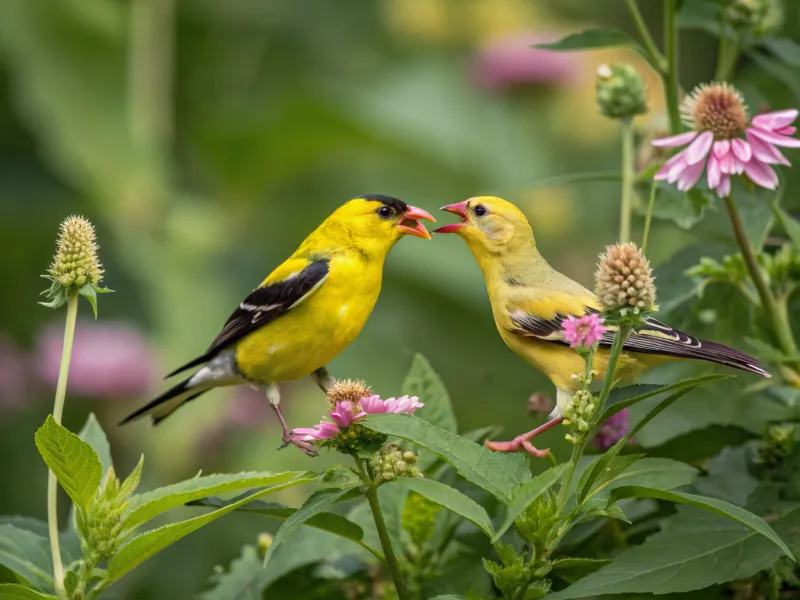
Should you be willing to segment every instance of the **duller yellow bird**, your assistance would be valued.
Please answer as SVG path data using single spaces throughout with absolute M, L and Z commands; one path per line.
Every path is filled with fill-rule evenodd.
M 293 437 L 280 408 L 279 382 L 296 380 L 308 375 L 325 391 L 334 382 L 324 366 L 344 350 L 359 335 L 376 303 L 381 287 L 384 261 L 389 251 L 400 238 L 407 235 L 431 239 L 421 220 L 436 221 L 431 215 L 398 199 L 382 195 L 368 194 L 352 199 L 339 208 L 305 239 L 298 249 L 239 304 L 209 348 L 203 354 L 170 373 L 168 378 L 190 368 L 201 366 L 195 373 L 126 418 L 123 424 L 149 412 L 157 424 L 187 402 L 216 387 L 245 384 L 265 389 L 267 398 L 282 426 L 284 446 L 291 443 L 309 454 L 314 454 L 313 444 Z
M 474 197 L 440 209 L 458 215 L 462 221 L 433 230 L 438 233 L 455 233 L 464 240 L 483 273 L 497 329 L 508 347 L 549 378 L 558 390 L 556 406 L 548 423 L 509 442 L 486 442 L 487 446 L 496 451 L 515 451 L 522 448 L 534 455 L 543 456 L 546 451 L 538 450 L 529 442 L 535 435 L 560 423 L 572 396 L 581 386 L 572 376 L 585 371 L 584 360 L 565 342 L 561 323 L 570 315 L 578 316 L 600 309 L 600 304 L 594 293 L 552 268 L 538 251 L 531 228 L 524 214 L 511 203 L 498 197 Z M 617 377 L 623 380 L 634 379 L 649 367 L 671 360 L 698 359 L 769 377 L 755 359 L 737 350 L 718 343 L 702 340 L 672 328 L 652 318 L 647 318 L 645 327 L 630 336 L 624 344 L 617 369 Z M 598 380 L 604 377 L 614 333 L 608 330 L 600 342 L 593 364 Z

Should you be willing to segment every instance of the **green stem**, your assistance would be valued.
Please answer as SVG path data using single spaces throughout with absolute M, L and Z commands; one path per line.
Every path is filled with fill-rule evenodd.
M 633 19 L 647 55 L 648 60 L 655 69 L 663 74 L 667 68 L 666 60 L 657 47 L 643 18 L 639 10 L 635 0 L 626 0 L 626 4 Z
M 623 349 L 624 343 L 631 331 L 631 325 L 621 324 L 618 332 L 615 338 L 609 353 L 609 358 L 603 385 L 598 401 L 598 407 L 595 411 L 596 418 L 603 414 L 608 397 L 615 381 L 615 373 L 618 361 Z M 596 425 L 596 419 L 594 419 L 592 425 Z
M 657 190 L 657 184 L 654 180 L 651 184 L 651 189 L 644 229 L 642 240 L 641 249 L 642 254 L 646 255 L 646 249 L 651 225 L 652 217 Z
M 679 107 L 678 64 L 678 46 L 676 18 L 676 0 L 665 0 L 664 7 L 664 38 L 667 67 L 662 76 L 664 87 L 665 97 L 670 124 L 670 129 L 673 134 L 679 133 L 681 129 L 681 121 Z
M 53 410 L 53 416 L 56 423 L 61 423 L 65 401 L 67 381 L 71 359 L 78 304 L 78 294 L 68 294 L 64 339 L 62 349 L 62 354 Z M 50 470 L 48 474 L 47 501 L 48 527 L 53 564 L 54 584 L 57 596 L 60 598 L 65 596 L 64 582 L 64 570 L 60 551 L 57 506 L 57 492 L 58 486 L 55 474 Z
M 625 243 L 630 241 L 631 231 L 631 222 L 634 170 L 634 154 L 633 150 L 634 142 L 634 135 L 631 119 L 623 119 L 621 123 L 622 145 L 622 186 L 619 243 Z
M 788 355 L 793 356 L 797 354 L 798 350 L 791 329 L 786 312 L 780 309 L 764 278 L 752 248 L 747 238 L 742 221 L 732 194 L 725 197 L 725 203 L 731 222 L 735 237 L 744 258 L 749 274 L 755 285 L 764 313 L 769 321 L 774 334 L 783 352 Z
M 570 460 L 564 475 L 557 499 L 557 505 L 559 513 L 563 510 L 567 502 L 570 485 L 576 469 L 577 465 L 583 454 L 585 446 L 588 441 L 588 436 L 583 436 L 580 442 L 574 445 Z M 551 547 L 551 551 L 555 549 L 557 542 Z
M 722 35 L 720 38 L 717 63 L 717 67 L 715 73 L 715 80 L 719 82 L 723 81 L 727 81 L 731 79 L 735 70 L 735 66 L 739 56 L 740 50 L 738 39 L 736 37 L 732 38 L 730 45 L 726 35 Z
M 371 476 L 367 467 L 362 459 L 354 458 L 365 482 L 366 488 L 365 494 L 372 513 L 386 561 L 396 589 L 399 600 L 412 600 L 405 583 L 398 560 L 394 552 L 378 497 L 376 485 Z

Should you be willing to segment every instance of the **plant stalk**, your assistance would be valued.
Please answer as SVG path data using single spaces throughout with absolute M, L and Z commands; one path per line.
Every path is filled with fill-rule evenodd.
M 362 459 L 354 458 L 365 482 L 366 488 L 365 494 L 372 513 L 385 558 L 396 589 L 399 600 L 411 600 L 411 596 L 405 584 L 399 562 L 394 552 L 379 500 L 375 483 L 367 467 Z
M 57 424 L 61 423 L 65 400 L 67 383 L 72 351 L 77 314 L 78 300 L 78 295 L 73 293 L 68 295 L 67 302 L 65 330 L 62 350 L 62 354 L 53 410 L 53 417 Z M 58 484 L 55 474 L 50 469 L 48 475 L 47 502 L 48 526 L 53 565 L 54 587 L 59 598 L 65 597 L 64 578 L 64 570 L 60 551 L 57 506 L 57 496 Z
M 678 134 L 681 129 L 681 121 L 679 107 L 678 62 L 678 45 L 676 19 L 676 10 L 677 0 L 664 0 L 664 40 L 667 65 L 666 71 L 662 75 L 665 97 L 670 124 L 671 134 Z
M 667 67 L 666 59 L 661 53 L 655 43 L 636 3 L 636 0 L 626 0 L 626 4 L 635 24 L 650 63 L 658 72 L 662 74 L 666 71 Z
M 650 195 L 644 228 L 641 247 L 642 254 L 646 254 L 646 249 L 651 225 L 652 217 L 657 190 L 657 184 L 654 180 L 651 184 L 651 190 Z
M 769 321 L 774 334 L 784 354 L 795 357 L 799 352 L 785 311 L 779 307 L 764 278 L 745 232 L 744 227 L 732 194 L 725 197 L 725 203 L 731 222 L 735 237 L 744 258 L 748 271 L 757 291 L 764 313 Z
M 631 119 L 623 119 L 621 123 L 622 149 L 622 185 L 619 242 L 623 243 L 630 242 L 631 232 L 632 205 L 634 170 L 634 133 Z

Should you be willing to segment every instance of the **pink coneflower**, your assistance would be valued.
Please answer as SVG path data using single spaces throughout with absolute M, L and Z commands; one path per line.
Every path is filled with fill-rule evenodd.
M 794 109 L 759 114 L 749 121 L 746 107 L 740 93 L 731 85 L 723 82 L 697 86 L 687 98 L 681 110 L 684 121 L 693 131 L 651 141 L 653 145 L 659 147 L 687 147 L 668 160 L 656 174 L 655 179 L 677 184 L 679 190 L 686 191 L 697 183 L 706 167 L 708 185 L 722 198 L 730 194 L 730 176 L 744 174 L 757 185 L 772 190 L 777 187 L 778 177 L 771 164 L 791 165 L 776 146 L 800 148 L 800 140 L 790 137 L 797 129 L 790 124 L 798 117 L 798 111 Z
M 323 440 L 335 438 L 338 434 L 362 420 L 369 414 L 382 414 L 386 413 L 401 414 L 412 414 L 418 408 L 424 406 L 417 397 L 405 396 L 383 400 L 376 394 L 362 399 L 358 402 L 353 402 L 348 400 L 335 402 L 335 408 L 327 414 L 331 421 L 324 420 L 311 428 L 297 428 L 293 430 L 294 435 L 302 436 L 303 441 Z
M 570 348 L 580 347 L 589 348 L 601 339 L 607 328 L 603 325 L 604 319 L 595 313 L 590 313 L 576 319 L 572 314 L 562 323 L 562 328 L 565 340 L 570 342 Z
M 629 432 L 629 420 L 628 409 L 626 408 L 607 419 L 598 429 L 592 441 L 593 445 L 600 450 L 604 451 L 610 448 Z

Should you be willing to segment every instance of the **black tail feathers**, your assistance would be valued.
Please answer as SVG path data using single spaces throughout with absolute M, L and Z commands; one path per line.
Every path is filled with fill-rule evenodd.
M 182 405 L 196 398 L 212 388 L 200 386 L 195 387 L 189 385 L 191 377 L 182 381 L 159 396 L 144 406 L 134 412 L 121 421 L 119 425 L 123 425 L 136 419 L 146 414 L 151 414 L 153 419 L 153 424 L 156 425 L 169 416 Z

